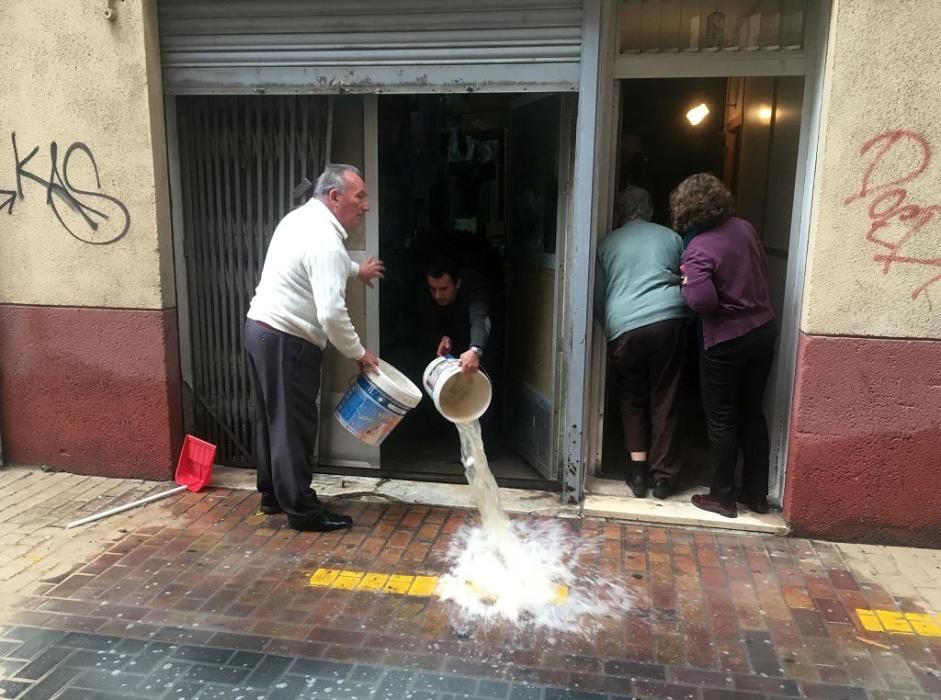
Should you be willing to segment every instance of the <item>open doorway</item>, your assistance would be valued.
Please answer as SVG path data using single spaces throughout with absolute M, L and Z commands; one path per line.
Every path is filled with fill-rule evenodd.
M 764 245 L 768 267 L 771 299 L 779 324 L 782 320 L 793 200 L 797 167 L 804 78 L 800 76 L 621 80 L 621 106 L 616 189 L 632 184 L 649 189 L 655 206 L 654 221 L 669 226 L 668 195 L 683 178 L 698 172 L 710 172 L 721 178 L 735 195 L 737 214 L 753 223 Z M 698 369 L 698 347 L 695 325 L 690 324 L 687 359 L 684 370 L 680 430 L 682 469 L 677 486 L 678 493 L 708 483 L 707 453 L 708 441 L 699 392 Z M 600 477 L 623 481 L 627 461 L 613 379 L 606 382 L 605 413 Z M 769 381 L 765 396 L 766 414 L 770 421 L 775 400 L 773 383 Z
M 389 269 L 380 291 L 380 354 L 419 385 L 426 365 L 434 359 L 439 339 L 427 319 L 435 312 L 426 274 L 429 264 L 444 257 L 456 266 L 465 290 L 470 282 L 485 289 L 490 306 L 490 337 L 481 364 L 494 382 L 493 402 L 482 422 L 490 465 L 501 486 L 547 486 L 556 480 L 552 456 L 556 298 L 556 243 L 559 226 L 561 96 L 504 94 L 380 96 L 378 101 L 379 147 L 379 253 Z M 455 482 L 464 479 L 456 429 L 437 414 L 431 401 L 424 400 L 381 445 L 381 467 L 390 476 Z

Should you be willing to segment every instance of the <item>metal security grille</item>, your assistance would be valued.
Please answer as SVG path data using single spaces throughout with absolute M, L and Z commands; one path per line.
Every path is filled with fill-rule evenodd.
M 277 222 L 300 202 L 294 194 L 298 184 L 306 178 L 312 182 L 324 165 L 328 127 L 328 98 L 311 96 L 181 97 L 177 99 L 182 202 L 192 350 L 194 410 L 192 431 L 218 445 L 218 462 L 236 465 L 251 465 L 253 404 L 243 345 L 243 327 L 248 305 L 260 275 L 267 246 Z

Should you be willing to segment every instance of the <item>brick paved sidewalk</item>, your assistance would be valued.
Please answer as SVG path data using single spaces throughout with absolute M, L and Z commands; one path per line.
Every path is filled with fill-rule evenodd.
M 477 520 L 474 511 L 336 500 L 333 507 L 354 517 L 357 527 L 341 533 L 298 533 L 286 528 L 284 516 L 266 517 L 257 512 L 257 493 L 212 488 L 149 506 L 120 522 L 99 524 L 77 536 L 46 523 L 47 536 L 62 565 L 74 548 L 72 564 L 24 587 L 0 612 L 0 697 L 316 698 L 448 699 L 457 697 L 568 700 L 632 697 L 753 700 L 784 697 L 921 700 L 941 694 L 941 621 L 922 596 L 894 595 L 863 571 L 873 564 L 861 551 L 850 563 L 840 546 L 805 540 L 620 524 L 588 519 L 565 521 L 578 535 L 604 540 L 597 557 L 580 565 L 623 580 L 635 597 L 634 608 L 623 618 L 610 620 L 587 639 L 577 634 L 524 633 L 506 624 L 456 621 L 455 607 L 434 597 L 386 592 L 385 584 L 372 591 L 310 585 L 312 575 L 323 569 L 433 577 L 444 573 L 443 556 L 458 529 Z M 918 565 L 928 574 L 934 561 L 927 553 Z M 79 537 L 83 547 L 68 548 L 69 537 Z M 0 527 L 9 524 L 0 500 Z

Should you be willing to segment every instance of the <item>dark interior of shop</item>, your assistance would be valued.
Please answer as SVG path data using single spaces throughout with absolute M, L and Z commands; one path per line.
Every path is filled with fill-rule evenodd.
M 432 302 L 424 271 L 431 260 L 441 255 L 451 258 L 461 269 L 475 271 L 488 287 L 491 307 L 491 339 L 481 364 L 494 381 L 493 403 L 482 421 L 490 466 L 501 485 L 533 486 L 544 480 L 505 440 L 504 419 L 506 395 L 502 380 L 506 363 L 507 276 L 512 264 L 508 261 L 507 202 L 519 195 L 507 181 L 508 132 L 516 95 L 491 94 L 483 95 L 418 95 L 382 96 L 379 101 L 380 223 L 380 254 L 389 271 L 382 285 L 380 308 L 381 355 L 420 385 L 423 370 L 435 357 L 438 340 L 423 321 Z M 381 469 L 391 475 L 457 482 L 464 480 L 457 430 L 437 413 L 431 400 L 425 400 L 407 416 L 381 447 Z

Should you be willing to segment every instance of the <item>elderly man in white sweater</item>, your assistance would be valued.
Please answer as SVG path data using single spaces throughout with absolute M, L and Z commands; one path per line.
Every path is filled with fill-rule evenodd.
M 327 511 L 311 487 L 312 473 L 309 459 L 315 445 L 318 428 L 317 397 L 320 389 L 322 356 L 328 342 L 367 371 L 377 371 L 379 358 L 364 348 L 348 314 L 345 297 L 346 281 L 354 275 L 371 287 L 371 279 L 384 276 L 382 262 L 369 257 L 361 266 L 352 261 L 343 245 L 348 233 L 361 226 L 369 202 L 361 173 L 354 166 L 330 164 L 318 178 L 312 200 L 286 215 L 276 228 L 267 251 L 262 276 L 246 317 L 245 343 L 256 399 L 256 439 L 257 487 L 261 494 L 261 510 L 268 514 L 286 512 L 290 527 L 299 530 L 328 531 L 352 526 L 352 518 Z

